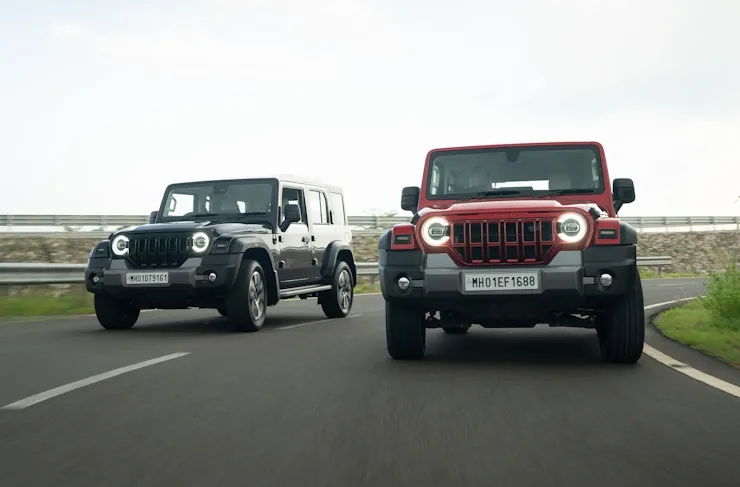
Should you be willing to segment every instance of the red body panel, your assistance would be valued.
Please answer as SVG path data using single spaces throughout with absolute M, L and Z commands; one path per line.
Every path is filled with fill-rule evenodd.
M 391 250 L 412 250 L 416 248 L 416 234 L 414 224 L 398 224 L 393 227 L 391 237 Z M 397 236 L 408 236 L 408 242 L 397 242 Z
M 557 143 L 532 143 L 472 146 L 435 149 L 427 153 L 423 178 L 420 188 L 418 218 L 414 231 L 415 241 L 412 246 L 400 246 L 393 244 L 393 249 L 412 248 L 419 244 L 426 253 L 447 253 L 460 266 L 530 265 L 534 264 L 543 265 L 549 263 L 559 251 L 582 249 L 592 244 L 614 244 L 614 238 L 597 238 L 597 229 L 617 230 L 616 242 L 619 242 L 619 221 L 616 217 L 607 165 L 603 146 L 596 142 L 575 142 L 579 144 L 591 144 L 597 146 L 600 153 L 604 183 L 604 192 L 595 194 L 571 195 L 536 198 L 525 196 L 459 202 L 455 200 L 429 200 L 426 196 L 431 156 L 436 152 L 470 149 L 572 145 L 573 141 Z M 559 237 L 556 230 L 556 220 L 565 212 L 575 212 L 585 217 L 588 224 L 586 236 L 577 243 L 566 242 Z M 433 216 L 443 216 L 450 224 L 450 237 L 446 244 L 438 246 L 428 245 L 421 236 L 421 229 L 424 222 Z M 609 216 L 597 219 L 596 227 L 588 211 L 595 207 Z M 394 226 L 393 235 L 408 232 L 410 224 Z
M 530 197 L 524 196 L 514 196 L 502 202 L 512 204 L 529 201 L 535 203 L 529 208 L 540 207 L 546 201 L 556 201 L 564 205 L 594 203 L 612 217 L 616 216 L 612 197 L 610 180 L 604 148 L 600 143 L 591 141 L 586 142 L 550 142 L 507 144 L 473 146 L 453 147 L 434 149 L 427 154 L 425 164 L 419 199 L 419 208 L 445 208 L 455 204 L 455 200 L 428 200 L 426 194 L 431 155 L 436 152 L 452 151 L 470 149 L 493 149 L 515 147 L 541 147 L 578 144 L 591 144 L 597 146 L 602 164 L 602 171 L 604 182 L 604 191 L 598 194 L 555 196 L 547 199 L 541 198 L 534 200 Z M 491 201 L 483 201 L 485 205 Z M 497 202 L 501 204 L 500 198 Z

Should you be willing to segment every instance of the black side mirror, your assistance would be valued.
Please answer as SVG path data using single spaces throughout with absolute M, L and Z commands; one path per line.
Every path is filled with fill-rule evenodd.
M 613 180 L 613 190 L 612 190 L 615 208 L 615 211 L 618 212 L 624 204 L 628 204 L 635 201 L 635 190 L 633 181 L 628 178 L 619 178 Z
M 155 223 L 158 215 L 158 211 L 152 211 L 149 216 L 149 223 L 151 224 Z
M 420 194 L 420 188 L 415 186 L 410 187 L 404 187 L 402 191 L 401 202 L 401 208 L 406 211 L 409 211 L 415 214 L 417 213 Z
M 295 204 L 286 204 L 284 210 L 284 220 L 279 228 L 283 231 L 287 230 L 291 223 L 295 223 L 301 221 L 301 211 L 299 205 Z

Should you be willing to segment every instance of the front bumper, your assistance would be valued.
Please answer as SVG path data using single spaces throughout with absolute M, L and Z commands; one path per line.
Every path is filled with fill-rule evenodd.
M 225 254 L 221 255 L 188 258 L 179 268 L 163 269 L 142 269 L 133 267 L 125 259 L 91 258 L 85 270 L 85 282 L 87 290 L 92 293 L 104 293 L 142 303 L 148 302 L 179 301 L 190 298 L 215 297 L 227 294 L 234 285 L 242 260 L 241 254 Z M 155 283 L 137 284 L 126 280 L 128 274 L 156 273 L 167 272 L 167 283 Z M 216 273 L 216 279 L 212 282 L 207 278 L 210 273 Z M 97 283 L 93 278 L 97 276 Z
M 379 274 L 382 294 L 386 300 L 402 301 L 430 308 L 458 308 L 478 303 L 535 307 L 553 310 L 583 306 L 587 303 L 611 300 L 625 293 L 633 285 L 636 269 L 636 250 L 634 246 L 611 246 L 607 247 L 590 247 L 582 251 L 560 251 L 548 265 L 523 266 L 522 265 L 460 268 L 446 253 L 436 254 L 424 254 L 419 251 L 393 251 L 379 250 Z M 474 277 L 493 276 L 497 273 L 511 274 L 522 271 L 536 274 L 539 285 L 537 289 L 519 289 L 469 290 L 464 286 L 466 274 Z M 599 281 L 599 276 L 607 271 L 613 278 L 612 284 L 606 288 Z M 410 280 L 410 287 L 405 290 L 400 289 L 396 282 L 402 276 Z

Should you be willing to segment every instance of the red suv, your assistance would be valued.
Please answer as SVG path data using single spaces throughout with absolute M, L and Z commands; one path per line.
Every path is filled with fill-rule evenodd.
M 426 328 L 441 328 L 448 334 L 465 334 L 473 323 L 488 328 L 530 328 L 538 324 L 596 329 L 603 359 L 610 362 L 636 363 L 642 354 L 644 335 L 643 291 L 636 263 L 637 231 L 616 216 L 621 206 L 636 199 L 632 179 L 610 179 L 603 146 L 596 142 L 557 142 L 446 148 L 431 150 L 427 155 L 421 187 L 403 188 L 402 208 L 415 214 L 409 223 L 396 225 L 379 239 L 379 270 L 382 294 L 386 302 L 386 332 L 388 353 L 395 359 L 422 359 L 425 353 Z

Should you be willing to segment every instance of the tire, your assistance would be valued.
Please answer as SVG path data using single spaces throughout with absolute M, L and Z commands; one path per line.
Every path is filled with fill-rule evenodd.
M 604 361 L 612 363 L 619 363 L 634 364 L 640 359 L 643 350 L 645 331 L 644 303 L 643 294 L 639 273 L 635 272 L 634 284 L 626 294 L 610 307 L 608 313 L 602 316 L 597 330 L 601 354 Z
M 222 308 L 217 308 L 218 313 L 222 316 L 224 317 L 228 317 L 228 314 L 226 310 Z
M 321 307 L 323 311 L 328 318 L 345 318 L 350 312 L 352 307 L 354 294 L 354 284 L 350 267 L 345 261 L 337 261 L 332 279 L 332 289 L 328 291 L 322 291 L 320 298 Z
M 464 334 L 468 332 L 470 328 L 470 324 L 466 326 L 461 328 L 462 327 L 442 327 L 443 331 L 447 334 L 458 335 Z
M 94 307 L 97 318 L 101 326 L 108 330 L 124 330 L 131 329 L 137 321 L 141 310 L 128 303 L 118 300 L 110 296 L 96 293 L 94 296 Z
M 226 299 L 225 306 L 226 315 L 230 320 L 236 332 L 255 332 L 260 330 L 265 322 L 267 303 L 267 284 L 262 266 L 256 260 L 246 259 L 241 264 L 238 276 L 234 287 Z
M 387 351 L 394 360 L 422 360 L 425 354 L 426 336 L 426 328 L 424 322 L 424 313 L 399 303 L 385 301 Z

